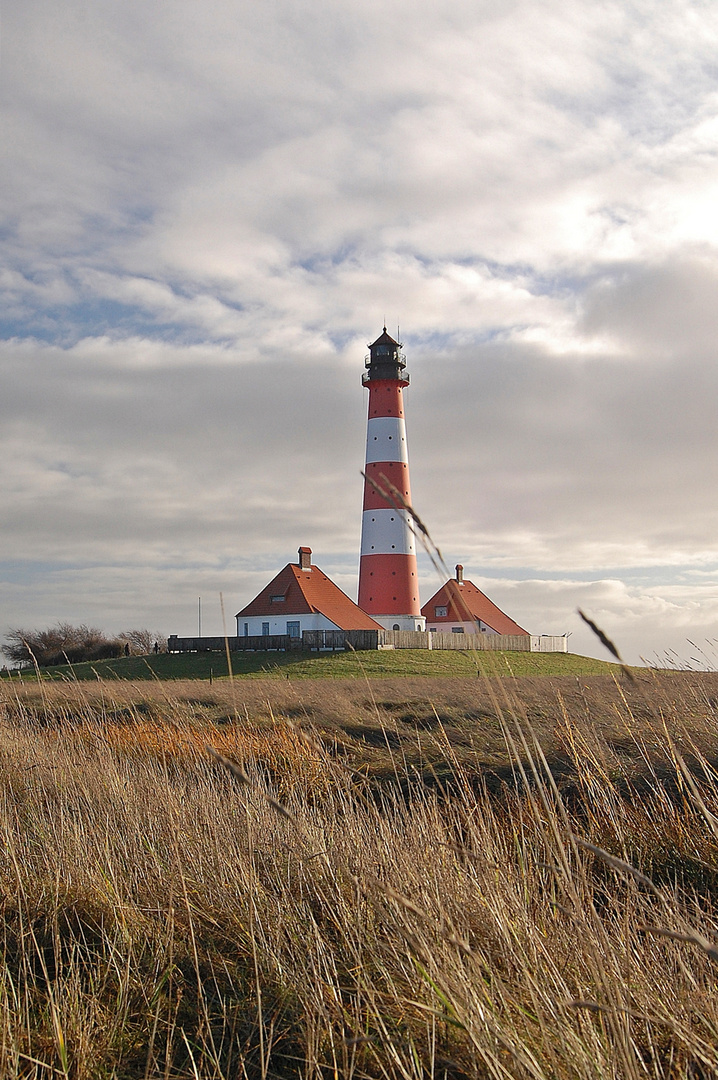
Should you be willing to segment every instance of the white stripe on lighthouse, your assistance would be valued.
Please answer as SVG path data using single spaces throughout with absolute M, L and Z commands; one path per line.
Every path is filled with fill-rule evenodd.
M 405 422 L 403 418 L 391 417 L 373 417 L 368 420 L 367 439 L 366 464 L 387 461 L 408 463 L 408 457 L 406 437 Z
M 415 555 L 415 537 L 409 524 L 407 511 L 398 511 L 393 508 L 386 509 L 368 510 L 363 513 L 362 528 L 361 555 L 392 554 Z

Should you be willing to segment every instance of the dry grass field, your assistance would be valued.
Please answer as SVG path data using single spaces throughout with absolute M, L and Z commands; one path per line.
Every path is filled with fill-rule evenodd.
M 0 1076 L 7 1077 L 139 1078 L 336 1077 L 698 1078 L 718 1074 L 718 675 L 644 671 L 634 677 L 436 678 L 158 682 L 0 682 L 0 889 L 4 951 L 0 971 Z

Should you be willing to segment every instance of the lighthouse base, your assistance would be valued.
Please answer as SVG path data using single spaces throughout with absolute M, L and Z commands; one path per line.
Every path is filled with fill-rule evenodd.
M 401 615 L 390 615 L 371 614 L 371 618 L 377 622 L 384 628 L 388 630 L 417 631 L 425 631 L 426 627 L 426 620 L 423 616 Z

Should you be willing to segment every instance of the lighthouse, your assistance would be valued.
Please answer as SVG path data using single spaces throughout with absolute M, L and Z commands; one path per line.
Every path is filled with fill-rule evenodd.
M 408 456 L 402 392 L 409 382 L 402 345 L 391 337 L 384 326 L 382 334 L 370 346 L 362 382 L 369 391 L 366 458 L 358 601 L 359 607 L 386 629 L 405 630 L 423 630 L 426 625 L 420 607 L 415 537 L 408 513 L 401 502 L 411 505 Z M 400 493 L 400 500 L 392 490 Z

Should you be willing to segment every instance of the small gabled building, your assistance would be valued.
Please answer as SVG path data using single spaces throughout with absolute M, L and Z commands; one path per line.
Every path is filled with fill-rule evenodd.
M 529 636 L 528 632 L 503 612 L 482 592 L 471 582 L 463 579 L 463 565 L 457 564 L 455 579 L 449 579 L 422 608 L 422 613 L 425 617 L 427 630 L 442 633 L 478 633 Z
M 379 624 L 363 611 L 318 567 L 312 565 L 311 548 L 301 546 L 298 551 L 299 561 L 285 566 L 253 600 L 237 613 L 237 637 L 284 635 L 300 639 L 304 630 L 380 630 Z

